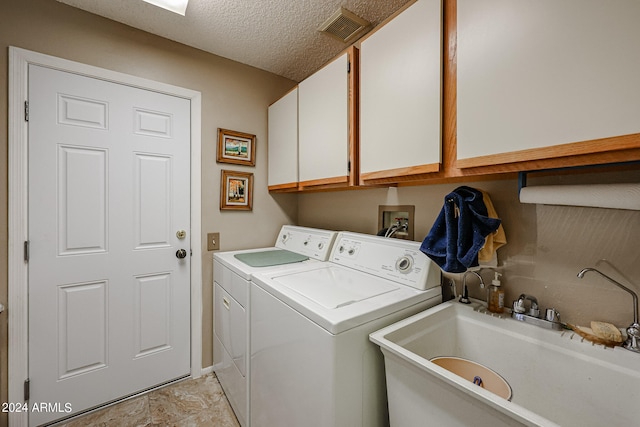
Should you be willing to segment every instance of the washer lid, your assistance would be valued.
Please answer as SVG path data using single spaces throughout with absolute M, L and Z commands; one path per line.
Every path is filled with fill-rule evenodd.
M 346 269 L 329 267 L 287 275 L 279 276 L 273 280 L 327 309 L 334 309 L 347 306 L 360 301 L 397 290 L 398 286 L 390 282 L 381 280 L 375 277 L 363 277 L 362 273 Z

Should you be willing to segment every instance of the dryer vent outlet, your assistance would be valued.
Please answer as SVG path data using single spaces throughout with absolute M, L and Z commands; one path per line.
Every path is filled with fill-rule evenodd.
M 360 36 L 366 32 L 370 25 L 370 23 L 352 12 L 342 7 L 326 21 L 322 24 L 319 30 L 343 42 L 348 43 L 355 40 Z

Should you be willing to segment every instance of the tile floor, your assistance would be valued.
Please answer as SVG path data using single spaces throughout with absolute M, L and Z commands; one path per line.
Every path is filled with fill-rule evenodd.
M 113 426 L 124 427 L 141 427 L 164 426 L 187 427 L 209 426 L 222 427 L 239 427 L 239 424 L 214 373 L 194 380 L 185 380 L 125 401 L 78 418 L 58 426 L 61 427 L 109 427 Z

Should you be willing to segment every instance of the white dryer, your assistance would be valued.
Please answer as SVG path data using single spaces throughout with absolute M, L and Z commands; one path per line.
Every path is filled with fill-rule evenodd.
M 250 426 L 249 413 L 249 346 L 250 342 L 249 319 L 249 291 L 251 278 L 256 272 L 275 271 L 284 271 L 292 268 L 327 260 L 337 232 L 332 231 L 286 225 L 281 228 L 274 247 L 214 253 L 214 370 L 225 393 L 242 427 Z
M 337 237 L 328 263 L 320 263 L 286 271 L 254 274 L 251 287 L 251 419 L 254 426 L 372 427 L 388 425 L 384 364 L 380 349 L 367 338 L 370 333 L 441 302 L 440 269 L 419 250 L 420 243 L 360 234 L 341 232 Z

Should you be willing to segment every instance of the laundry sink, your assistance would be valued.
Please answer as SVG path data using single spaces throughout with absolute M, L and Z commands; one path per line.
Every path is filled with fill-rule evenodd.
M 512 390 L 509 384 L 497 373 L 491 369 L 479 363 L 463 358 L 447 356 L 432 358 L 430 361 L 435 364 L 499 396 L 506 400 L 510 400 L 512 395 Z
M 474 310 L 478 305 L 466 305 L 449 301 L 371 334 L 369 339 L 380 346 L 385 360 L 391 426 L 421 425 L 474 426 L 574 426 L 637 425 L 640 414 L 637 398 L 640 387 L 640 355 L 619 347 L 611 348 L 592 344 L 570 331 L 555 331 L 516 321 L 505 315 L 500 317 Z M 433 359 L 442 356 L 462 358 L 487 367 L 503 377 L 514 390 L 510 401 L 436 364 Z

